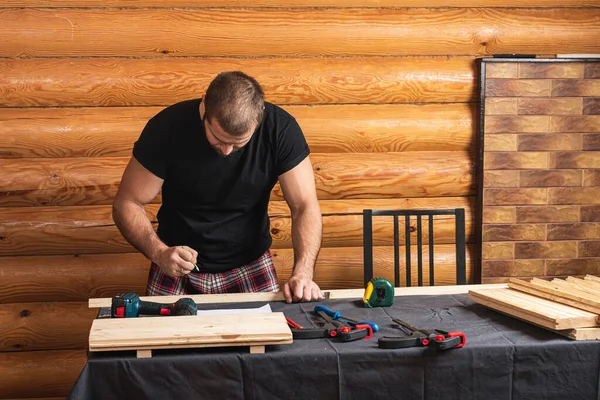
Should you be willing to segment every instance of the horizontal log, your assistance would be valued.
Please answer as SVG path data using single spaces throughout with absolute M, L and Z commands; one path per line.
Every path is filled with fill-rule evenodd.
M 40 302 L 65 301 L 82 301 L 95 297 L 111 297 L 120 292 L 132 291 L 138 293 L 144 293 L 150 262 L 140 253 L 129 253 L 125 254 L 93 254 L 50 256 L 28 256 L 0 257 L 0 275 L 4 283 L 0 287 L 0 303 Z
M 141 106 L 168 105 L 175 102 L 201 96 L 214 76 L 225 70 L 241 70 L 257 78 L 264 90 L 268 101 L 281 105 L 292 104 L 452 102 L 477 102 L 477 72 L 473 57 L 362 57 L 358 58 L 184 58 L 138 59 L 76 58 L 0 59 L 0 106 L 11 107 L 46 106 Z
M 51 350 L 50 351 L 12 352 L 0 353 L 0 392 L 4 398 L 57 397 L 66 397 L 83 368 L 87 360 L 87 350 Z
M 47 10 L 39 9 L 0 9 L 0 37 L 4 38 L 0 53 L 1 57 L 112 56 L 272 56 L 435 55 L 459 54 L 482 55 L 517 53 L 543 54 L 566 53 L 600 53 L 600 44 L 595 38 L 600 37 L 599 9 L 526 9 L 445 8 L 441 9 L 418 8 L 412 9 L 367 10 L 327 9 L 298 11 L 278 9 L 193 10 L 147 9 L 90 10 L 70 9 Z
M 321 211 L 323 216 L 340 215 L 345 214 L 362 215 L 364 209 L 394 210 L 409 209 L 443 209 L 464 208 L 467 214 L 474 214 L 475 206 L 475 197 L 441 197 L 439 198 L 412 198 L 390 199 L 368 199 L 346 200 L 323 200 L 319 201 Z M 272 217 L 290 217 L 290 211 L 285 201 L 270 201 L 268 213 Z
M 425 151 L 469 151 L 472 147 L 476 107 L 472 104 L 451 103 L 447 104 L 347 105 L 315 106 L 288 106 L 284 108 L 296 118 L 302 128 L 312 153 L 339 153 Z M 130 157 L 133 145 L 148 120 L 163 108 L 158 107 L 128 108 L 55 108 L 0 109 L 0 142 L 6 143 L 0 151 L 0 157 L 38 157 L 59 158 L 82 157 Z
M 86 302 L 26 302 L 0 305 L 0 352 L 13 351 L 48 350 L 73 349 L 88 349 L 87 343 L 92 321 L 96 316 L 98 310 L 90 310 Z
M 466 152 L 408 152 L 400 153 L 325 154 L 317 153 L 311 155 L 319 199 L 326 200 L 336 199 L 469 196 L 474 194 L 473 167 L 472 155 Z M 97 157 L 93 158 L 62 158 L 56 159 L 34 158 L 0 159 L 0 207 L 62 205 L 93 205 L 112 204 L 128 159 L 127 157 Z M 276 185 L 271 194 L 271 200 L 284 200 L 280 186 Z
M 4 0 L 1 7 L 49 8 L 53 7 L 68 8 L 83 8 L 87 7 L 100 8 L 119 7 L 117 8 L 158 7 L 162 8 L 175 7 L 198 8 L 202 7 L 219 8 L 223 7 L 240 8 L 298 8 L 302 7 L 317 8 L 339 7 L 343 8 L 358 7 L 378 8 L 389 7 L 395 8 L 400 7 L 423 7 L 423 1 L 417 0 L 351 0 L 221 0 L 133 0 Z M 599 5 L 596 0 L 529 0 L 525 1 L 511 0 L 465 0 L 458 3 L 452 0 L 428 0 L 426 4 L 428 8 L 439 7 L 510 7 L 521 8 L 544 7 L 591 7 Z
M 469 196 L 474 194 L 473 166 L 472 155 L 466 152 L 408 152 L 404 153 L 344 154 L 325 153 L 310 155 L 316 181 L 318 199 L 396 198 L 401 197 L 434 197 Z M 280 187 L 277 183 L 271 194 L 271 200 L 283 200 L 283 194 Z
M 0 256 L 80 254 L 101 253 L 125 253 L 135 251 L 133 247 L 123 238 L 111 218 L 111 206 L 96 206 L 92 207 L 62 207 L 22 208 L 0 208 L 0 237 Z M 323 215 L 323 247 L 343 247 L 362 246 L 363 228 L 362 214 Z M 291 231 L 292 220 L 289 216 L 270 217 L 271 233 L 273 240 L 273 248 L 292 248 Z M 374 217 L 373 222 L 373 238 L 375 245 L 393 245 L 393 223 L 391 217 Z M 436 216 L 434 230 L 436 243 L 454 243 L 454 218 L 449 216 Z M 467 212 L 465 228 L 468 242 L 473 241 L 472 215 Z M 411 243 L 416 244 L 416 219 L 411 218 Z M 147 208 L 147 215 L 156 226 L 155 206 Z M 427 220 L 423 218 L 423 240 L 428 240 Z M 404 230 L 401 229 L 400 240 L 404 240 Z
M 43 302 L 72 302 L 85 301 L 91 298 L 111 297 L 121 292 L 135 292 L 144 295 L 149 265 L 149 261 L 139 253 L 125 254 L 97 254 L 73 256 L 32 256 L 0 257 L 0 269 L 3 283 L 0 287 L 0 303 Z M 339 248 L 322 248 L 317 261 L 315 280 L 322 288 L 334 289 L 355 288 L 362 287 L 363 248 L 337 247 Z M 454 244 L 440 244 L 435 246 L 435 263 L 440 269 L 440 282 L 451 283 L 450 272 L 455 262 Z M 281 284 L 289 279 L 293 265 L 293 251 L 289 249 L 272 249 L 273 258 Z M 393 247 L 376 247 L 374 258 L 375 272 L 391 273 L 393 266 Z M 473 245 L 468 245 L 467 258 L 468 270 L 472 271 Z M 417 249 L 414 245 L 411 249 L 415 266 Z M 400 261 L 404 266 L 404 257 Z M 429 249 L 424 248 L 425 255 Z

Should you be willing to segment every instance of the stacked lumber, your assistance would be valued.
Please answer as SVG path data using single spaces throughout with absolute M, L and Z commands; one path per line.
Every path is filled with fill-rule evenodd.
M 508 284 L 508 288 L 490 289 L 475 289 L 469 291 L 469 298 L 473 301 L 500 312 L 550 330 L 575 340 L 600 340 L 600 278 L 592 275 L 586 275 L 583 279 L 569 276 L 565 279 L 556 278 L 550 281 L 534 278 L 527 280 L 511 278 Z

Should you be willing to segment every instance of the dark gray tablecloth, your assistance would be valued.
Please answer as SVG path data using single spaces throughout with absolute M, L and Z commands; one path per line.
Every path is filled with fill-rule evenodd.
M 466 295 L 396 297 L 393 307 L 364 309 L 360 299 L 336 300 L 299 304 L 271 303 L 272 311 L 280 311 L 305 327 L 312 325 L 314 305 L 322 304 L 339 311 L 345 316 L 377 322 L 382 329 L 372 339 L 344 343 L 331 339 L 296 340 L 290 345 L 267 346 L 266 354 L 249 354 L 248 347 L 166 351 L 154 351 L 151 359 L 137 359 L 134 352 L 90 353 L 88 361 L 68 398 L 72 400 L 107 399 L 351 399 L 414 399 L 435 400 L 458 399 L 579 399 L 600 399 L 600 341 L 572 341 L 556 334 L 489 310 L 468 300 Z M 424 348 L 384 350 L 377 347 L 377 337 L 403 335 L 391 319 L 398 318 L 420 328 L 465 332 L 467 339 L 466 347 L 440 352 Z M 202 308 L 252 308 L 265 303 L 203 305 Z

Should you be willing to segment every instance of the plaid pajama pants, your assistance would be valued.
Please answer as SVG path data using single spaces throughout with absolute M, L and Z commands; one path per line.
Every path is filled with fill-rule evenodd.
M 260 258 L 244 266 L 220 273 L 197 272 L 193 271 L 187 275 L 180 277 L 173 277 L 163 274 L 158 266 L 152 263 L 150 268 L 146 291 L 146 296 L 169 295 L 204 294 L 258 292 L 279 292 L 279 285 L 271 254 L 268 249 Z

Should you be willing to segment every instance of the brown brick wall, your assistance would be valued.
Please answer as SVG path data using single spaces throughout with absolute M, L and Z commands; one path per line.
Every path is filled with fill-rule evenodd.
M 596 62 L 486 62 L 485 88 L 484 144 L 482 210 L 482 282 L 498 282 L 513 277 L 545 277 L 571 275 L 600 274 L 600 63 Z

